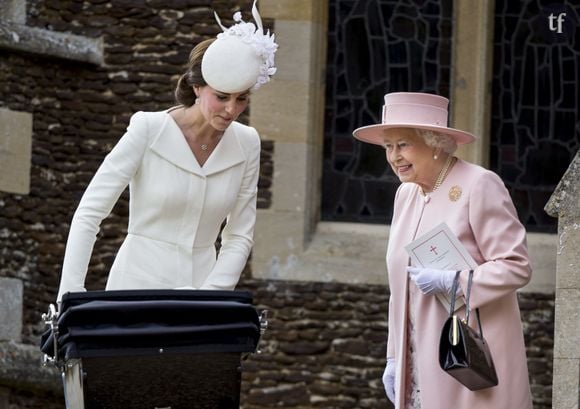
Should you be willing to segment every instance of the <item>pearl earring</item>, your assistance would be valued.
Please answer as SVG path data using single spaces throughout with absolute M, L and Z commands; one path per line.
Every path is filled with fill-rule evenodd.
M 437 154 L 436 153 L 433 157 L 434 160 L 437 160 L 438 158 Z
M 198 105 L 199 105 L 200 101 L 198 96 L 195 101 L 195 104 Z

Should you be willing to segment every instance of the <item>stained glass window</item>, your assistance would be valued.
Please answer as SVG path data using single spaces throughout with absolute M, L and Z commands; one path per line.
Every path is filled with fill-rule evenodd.
M 352 131 L 359 126 L 379 123 L 385 93 L 400 91 L 430 92 L 449 97 L 451 38 L 451 0 L 329 0 L 329 20 L 325 120 L 322 219 L 329 221 L 352 221 L 368 223 L 389 223 L 392 216 L 392 204 L 399 181 L 389 168 L 382 148 L 358 142 L 352 136 Z
M 576 0 L 565 0 L 557 2 L 530 0 L 497 0 L 495 9 L 494 64 L 490 167 L 502 177 L 511 194 L 522 222 L 532 231 L 555 232 L 557 220 L 544 213 L 544 207 L 580 145 L 580 121 L 578 115 L 580 108 L 580 5 Z

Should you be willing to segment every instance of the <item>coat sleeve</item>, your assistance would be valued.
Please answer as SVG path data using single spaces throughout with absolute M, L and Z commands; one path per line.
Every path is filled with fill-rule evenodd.
M 74 214 L 71 224 L 66 246 L 60 285 L 57 300 L 61 300 L 63 293 L 85 291 L 84 285 L 88 267 L 96 238 L 102 220 L 108 216 L 119 197 L 127 186 L 140 165 L 146 146 L 148 128 L 145 113 L 138 112 L 132 116 L 127 131 L 103 161 L 86 189 Z
M 396 359 L 395 352 L 395 337 L 393 329 L 394 325 L 394 314 L 392 297 L 389 297 L 388 310 L 388 328 L 387 345 L 386 358 L 392 358 Z
M 253 236 L 256 218 L 257 187 L 259 176 L 261 147 L 259 135 L 254 128 L 248 128 L 251 142 L 248 152 L 248 159 L 237 199 L 227 218 L 227 222 L 221 234 L 221 246 L 215 266 L 202 285 L 201 289 L 228 290 L 233 290 L 237 284 L 245 266 L 253 244 Z
M 474 270 L 473 283 L 470 302 L 472 308 L 477 308 L 494 301 L 526 285 L 531 277 L 531 268 L 529 263 L 525 229 L 518 219 L 517 213 L 510 196 L 499 176 L 490 171 L 486 171 L 474 182 L 469 199 L 469 223 L 478 248 L 485 261 Z M 468 274 L 465 270 L 460 277 L 460 283 L 463 293 L 466 294 Z

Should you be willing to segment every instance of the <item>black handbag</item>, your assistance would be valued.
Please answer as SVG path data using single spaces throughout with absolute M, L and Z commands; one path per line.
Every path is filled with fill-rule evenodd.
M 473 273 L 470 269 L 466 297 L 466 318 L 464 322 L 458 316 L 453 314 L 460 271 L 456 273 L 452 290 L 452 297 L 449 315 L 442 328 L 439 347 L 439 362 L 442 369 L 470 390 L 474 391 L 492 387 L 498 385 L 498 380 L 492 357 L 487 343 L 484 338 L 478 309 L 475 310 L 479 329 L 479 334 L 468 325 L 470 313 L 470 306 L 469 302 Z

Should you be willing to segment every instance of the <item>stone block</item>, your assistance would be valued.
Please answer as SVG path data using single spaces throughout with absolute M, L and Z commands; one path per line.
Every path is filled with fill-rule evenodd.
M 21 194 L 28 194 L 30 190 L 31 145 L 32 143 L 32 114 L 25 112 L 19 112 L 0 108 L 0 191 Z
M 554 293 L 555 289 L 558 239 L 558 236 L 554 234 L 540 233 L 532 233 L 528 232 L 527 236 L 528 252 L 532 269 L 532 276 L 530 282 L 520 291 L 529 292 Z
M 23 286 L 21 280 L 12 278 L 0 277 L 0 301 L 2 308 L 0 308 L 0 341 L 14 341 L 18 342 L 21 340 L 22 326 L 23 302 Z
M 276 65 L 278 69 L 275 76 L 276 80 L 283 80 L 303 82 L 307 82 L 311 81 L 310 75 L 311 71 L 312 60 L 317 57 L 308 46 L 311 44 L 317 27 L 310 22 L 302 21 L 281 21 L 276 23 L 276 37 L 279 47 L 276 53 Z
M 557 358 L 580 359 L 580 311 L 578 307 L 580 304 L 580 289 L 556 289 L 555 312 L 555 334 L 554 357 Z
M 579 396 L 580 376 L 579 375 L 580 359 L 562 359 L 554 358 L 554 380 L 552 398 L 553 399 L 552 408 L 557 409 L 570 409 L 579 407 Z
M 567 224 L 563 226 L 559 226 L 558 239 L 558 254 L 556 286 L 557 289 L 579 289 L 580 287 L 580 234 L 580 224 L 577 219 L 576 223 Z M 580 196 L 577 200 L 580 200 Z
M 578 181 L 580 177 L 580 150 L 579 150 L 551 196 L 544 209 L 546 213 L 553 217 L 559 217 L 559 229 L 563 226 L 570 225 L 577 223 L 580 216 L 580 185 Z
M 322 282 L 338 282 L 342 283 L 384 285 L 388 284 L 385 258 L 388 230 L 388 226 L 363 225 L 352 223 L 340 223 L 322 222 L 318 224 L 316 231 L 306 247 L 300 248 L 294 245 L 302 237 L 297 228 L 301 226 L 296 222 L 299 215 L 288 212 L 259 212 L 255 238 L 256 243 L 252 258 L 252 269 L 254 277 L 273 279 Z
M 300 255 L 297 265 L 292 272 L 292 276 L 301 280 L 320 281 L 326 282 L 333 281 L 354 284 L 372 284 L 386 285 L 388 281 L 385 258 L 387 238 L 389 230 L 388 226 L 374 225 L 363 225 L 356 223 L 345 223 L 319 222 L 316 231 L 303 254 Z
M 27 391 L 32 392 L 49 392 L 59 400 L 61 399 L 63 391 L 61 378 L 59 370 L 54 366 L 49 365 L 45 367 L 41 363 L 41 353 L 37 345 L 28 345 L 12 341 L 8 342 L 4 342 L 0 341 L 0 385 L 18 385 L 13 390 Z
M 306 199 L 307 186 L 317 181 L 308 178 L 307 153 L 309 145 L 302 143 L 277 143 L 274 155 L 274 170 L 272 192 L 273 196 L 272 201 L 272 209 L 277 210 L 297 212 L 304 212 Z
M 454 8 L 453 65 L 453 83 L 451 99 L 450 126 L 474 133 L 478 137 L 473 143 L 460 146 L 456 153 L 461 158 L 486 167 L 489 161 L 489 129 L 491 105 L 491 94 L 488 89 L 488 84 L 492 81 L 493 33 L 494 11 L 494 2 L 489 0 L 473 2 L 453 1 Z
M 259 5 L 261 13 L 263 17 L 272 18 L 279 20 L 310 21 L 324 22 L 327 18 L 328 0 L 261 0 Z
M 0 20 L 0 48 L 32 53 L 77 61 L 88 62 L 100 65 L 103 63 L 103 53 L 102 38 L 97 39 L 65 33 L 37 28 Z
M 250 116 L 250 125 L 257 129 L 262 139 L 289 142 L 306 142 L 313 125 L 309 119 L 310 93 L 310 84 L 302 81 L 289 81 L 279 80 L 275 78 L 252 97 Z
M 26 1 L 18 0 L 0 0 L 0 9 L 3 10 L 3 18 L 9 21 L 20 24 L 25 24 L 26 20 Z M 1 404 L 0 408 L 2 408 Z
M 254 238 L 255 243 L 252 254 L 252 271 L 254 277 L 273 279 L 282 279 L 286 277 L 286 271 L 296 263 L 298 256 L 304 251 L 304 213 L 297 212 L 264 210 L 258 212 Z

